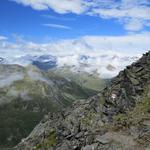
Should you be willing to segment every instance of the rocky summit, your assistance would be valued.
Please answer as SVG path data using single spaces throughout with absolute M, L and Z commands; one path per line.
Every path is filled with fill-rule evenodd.
M 42 121 L 37 125 L 28 137 L 22 140 L 14 149 L 17 150 L 149 150 L 150 148 L 150 52 L 144 54 L 143 57 L 136 62 L 131 65 L 126 67 L 126 69 L 120 72 L 118 76 L 112 79 L 111 84 L 106 87 L 103 91 L 85 101 L 76 101 L 71 107 L 56 113 L 50 113 L 44 117 Z

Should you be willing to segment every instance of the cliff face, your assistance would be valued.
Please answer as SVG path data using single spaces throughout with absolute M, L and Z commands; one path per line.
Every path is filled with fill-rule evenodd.
M 135 108 L 136 103 L 140 102 L 143 98 L 143 94 L 146 88 L 149 84 L 150 80 L 150 52 L 144 54 L 142 58 L 135 63 L 134 62 L 131 66 L 127 66 L 125 70 L 121 71 L 118 76 L 113 79 L 112 80 L 111 85 L 104 90 L 103 92 L 103 96 L 105 99 L 105 101 L 103 109 L 103 113 L 109 116 L 111 119 L 112 115 L 114 115 L 118 113 L 124 113 L 129 110 L 131 110 L 134 106 Z
M 97 95 L 89 99 L 85 102 L 81 101 L 76 101 L 72 107 L 60 112 L 47 115 L 36 127 L 29 136 L 16 146 L 15 150 L 136 150 L 146 150 L 150 149 L 150 144 L 149 146 L 150 138 L 150 52 L 148 52 L 138 61 L 129 66 L 116 77 L 112 81 L 110 85 Z

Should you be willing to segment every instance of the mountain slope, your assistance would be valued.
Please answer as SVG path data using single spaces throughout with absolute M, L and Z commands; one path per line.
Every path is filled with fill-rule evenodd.
M 96 93 L 102 90 L 109 81 L 108 79 L 101 79 L 99 75 L 95 72 L 96 73 L 91 73 L 91 74 L 84 71 L 74 71 L 69 67 L 61 67 L 59 68 L 53 69 L 52 71 L 56 74 L 62 77 L 70 80 L 73 81 L 78 84 L 82 87 L 90 90 L 95 91 L 95 93 Z M 52 70 L 48 71 L 51 72 L 51 71 Z
M 63 150 L 106 150 L 146 150 L 150 149 L 149 140 L 150 142 L 150 74 L 150 52 L 148 52 L 137 62 L 128 67 L 123 71 L 117 77 L 112 80 L 112 84 L 105 89 L 98 95 L 88 99 L 86 102 L 76 101 L 71 108 L 66 109 L 59 113 L 51 113 L 42 120 L 25 140 L 24 138 L 21 143 L 13 149 L 20 150 Z
M 82 87 L 74 81 L 66 79 L 58 75 L 53 72 L 44 72 L 40 70 L 33 66 L 24 67 L 17 65 L 0 65 L 0 121 L 1 119 L 0 126 L 0 146 L 7 147 L 11 147 L 18 143 L 22 138 L 26 137 L 39 122 L 43 117 L 43 116 L 49 112 L 55 112 L 60 110 L 71 105 L 74 100 L 79 99 L 86 99 L 91 95 L 95 94 L 95 91 Z

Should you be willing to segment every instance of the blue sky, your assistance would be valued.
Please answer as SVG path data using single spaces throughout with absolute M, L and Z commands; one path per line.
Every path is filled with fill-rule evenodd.
M 77 38 L 86 35 L 125 35 L 127 32 L 121 24 L 119 24 L 117 20 L 112 18 L 108 19 L 101 18 L 97 16 L 93 16 L 85 14 L 68 13 L 64 13 L 64 14 L 56 12 L 51 7 L 47 10 L 36 10 L 29 6 L 25 6 L 12 1 L 6 0 L 1 0 L 0 3 L 0 21 L 1 19 L 0 27 L 0 31 L 1 35 L 7 36 L 10 37 L 14 35 L 22 36 L 28 39 L 36 41 L 42 41 L 50 39 L 64 39 Z M 49 24 L 50 26 L 47 25 Z
M 37 42 L 43 42 L 48 40 L 69 39 L 77 38 L 88 35 L 97 36 L 120 36 L 130 34 L 135 34 L 143 32 L 150 32 L 150 0 L 87 0 L 27 0 L 0 0 L 0 21 L 1 19 L 0 28 L 0 34 L 4 36 L 10 37 L 10 41 L 14 35 L 30 40 Z
M 75 39 L 80 38 L 84 36 L 116 36 L 125 36 L 131 34 L 139 34 L 144 33 L 150 31 L 150 0 L 88 0 L 0 0 L 0 21 L 1 19 L 0 28 L 0 35 L 5 36 L 11 41 L 17 38 L 21 38 L 25 40 L 37 42 L 46 42 L 50 40 L 69 39 Z

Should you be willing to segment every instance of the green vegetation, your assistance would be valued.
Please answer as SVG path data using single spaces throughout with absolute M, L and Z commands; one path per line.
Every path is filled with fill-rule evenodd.
M 81 122 L 87 127 L 92 125 L 93 124 L 92 120 L 95 120 L 93 118 L 97 115 L 93 112 L 89 112 L 83 117 L 85 118 L 82 118 Z
M 49 136 L 44 139 L 43 139 L 42 143 L 38 144 L 35 148 L 35 150 L 41 150 L 41 147 L 43 149 L 47 149 L 55 146 L 57 141 L 56 138 L 56 132 L 53 128 L 50 132 Z
M 80 87 L 91 90 L 92 91 L 98 92 L 102 90 L 107 85 L 105 84 L 109 81 L 101 79 L 100 79 L 99 75 L 95 73 L 95 76 L 93 73 L 92 75 L 88 73 L 84 72 L 77 72 L 77 73 L 70 70 L 72 69 L 65 67 L 66 68 L 61 67 L 63 68 L 59 68 L 53 71 L 54 72 L 61 77 L 66 78 L 71 80 L 79 85 L 80 85 Z
M 27 137 L 29 134 L 38 123 L 40 122 L 44 115 L 51 111 L 53 111 L 53 112 L 57 110 L 58 109 L 54 107 L 52 102 L 48 99 L 44 99 L 36 97 L 37 98 L 27 101 L 22 101 L 22 99 L 21 98 L 17 98 L 7 104 L 0 105 L 0 143 L 1 147 L 10 147 L 14 146 L 23 138 Z
M 150 107 L 150 97 L 148 95 L 150 87 L 149 89 L 148 87 L 145 91 L 144 98 L 141 102 L 137 103 L 136 107 L 131 111 L 130 111 L 125 114 L 119 114 L 115 116 L 114 117 L 115 122 L 120 125 L 123 126 L 129 127 L 128 126 L 140 124 L 142 121 L 150 119 L 150 115 L 149 111 Z
M 33 112 L 25 109 L 25 104 L 21 103 L 19 99 L 18 99 L 6 105 L 1 105 L 0 108 L 0 145 L 3 147 L 8 146 L 6 147 L 10 147 L 16 145 L 23 137 L 25 138 L 32 130 L 38 122 L 42 119 L 43 115 L 42 113 Z

